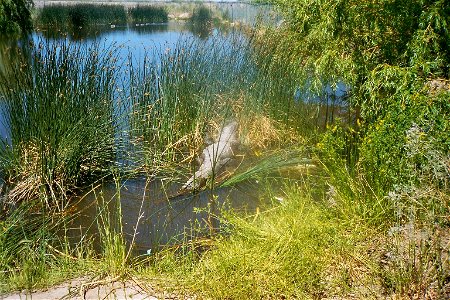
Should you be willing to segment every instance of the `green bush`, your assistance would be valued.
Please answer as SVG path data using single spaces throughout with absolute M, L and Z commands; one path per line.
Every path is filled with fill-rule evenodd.
M 32 29 L 31 14 L 32 0 L 0 0 L 0 33 L 14 33 L 27 32 Z

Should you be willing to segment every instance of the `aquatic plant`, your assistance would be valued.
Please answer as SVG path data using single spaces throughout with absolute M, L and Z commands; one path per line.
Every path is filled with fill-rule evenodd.
M 191 151 L 199 146 L 207 124 L 211 120 L 230 110 L 230 95 L 239 82 L 239 71 L 243 70 L 241 64 L 245 64 L 245 60 L 242 43 L 232 38 L 228 40 L 213 39 L 207 43 L 202 43 L 192 38 L 188 38 L 179 42 L 174 48 L 159 51 L 155 60 L 161 63 L 156 66 L 148 57 L 141 66 L 131 65 L 130 96 L 133 109 L 133 114 L 131 118 L 131 136 L 142 141 L 147 153 L 164 153 L 167 159 L 171 160 L 182 157 L 184 153 Z
M 108 173 L 108 168 L 115 160 L 114 128 L 112 100 L 116 74 L 113 49 L 100 49 L 99 45 L 87 46 L 78 46 L 62 40 L 53 44 L 44 44 L 32 45 L 29 57 L 25 57 L 14 65 L 9 72 L 1 75 L 0 88 L 2 103 L 2 111 L 8 133 L 7 138 L 3 137 L 0 149 L 0 164 L 9 189 L 7 201 L 18 202 L 26 200 L 39 199 L 49 207 L 64 208 L 67 203 L 66 198 L 67 193 Z
M 166 23 L 168 20 L 168 13 L 165 7 L 161 6 L 143 5 L 137 5 L 137 6 L 129 9 L 128 14 L 131 22 L 136 23 Z
M 43 7 L 39 12 L 36 22 L 42 26 L 48 26 L 60 28 L 65 28 L 69 26 L 76 28 L 92 25 L 107 24 L 126 24 L 127 20 L 127 16 L 124 7 L 120 5 L 105 5 L 83 4 L 77 4 L 73 5 L 51 5 Z

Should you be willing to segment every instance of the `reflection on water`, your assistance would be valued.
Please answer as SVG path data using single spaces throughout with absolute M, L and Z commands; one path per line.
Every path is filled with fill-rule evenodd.
M 217 230 L 219 226 L 217 219 L 210 217 L 220 215 L 221 209 L 233 208 L 234 211 L 245 212 L 254 212 L 260 205 L 258 188 L 248 183 L 232 188 L 220 188 L 213 191 L 208 190 L 193 194 L 189 193 L 179 194 L 181 184 L 167 182 L 163 180 L 154 180 L 149 182 L 142 178 L 124 181 L 119 189 L 112 183 L 105 184 L 81 199 L 77 206 L 81 211 L 80 215 L 73 220 L 71 225 L 72 231 L 68 233 L 73 239 L 78 240 L 80 236 L 85 234 L 96 237 L 95 244 L 99 249 L 97 219 L 100 212 L 106 202 L 108 210 L 113 211 L 118 199 L 120 200 L 123 222 L 123 231 L 128 244 L 134 239 L 136 252 L 141 254 L 150 249 L 156 249 L 161 245 L 173 244 L 191 238 L 207 235 L 211 229 Z

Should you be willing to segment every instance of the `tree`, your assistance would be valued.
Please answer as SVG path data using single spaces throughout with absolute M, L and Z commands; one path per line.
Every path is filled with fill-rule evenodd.
M 0 0 L 0 33 L 9 33 L 7 34 L 16 33 L 27 32 L 32 29 L 31 12 L 31 8 L 33 4 L 32 0 Z
M 349 87 L 349 102 L 360 111 L 359 143 L 360 155 L 358 162 L 373 179 L 372 183 L 385 191 L 408 180 L 418 180 L 411 170 L 422 172 L 434 164 L 440 166 L 439 159 L 430 160 L 430 152 L 419 151 L 420 155 L 412 156 L 409 147 L 412 132 L 420 132 L 422 139 L 427 141 L 429 149 L 441 153 L 440 157 L 449 157 L 450 105 L 450 1 L 446 0 L 271 0 L 282 11 L 285 21 L 282 27 L 271 31 L 274 49 L 273 64 L 287 62 L 291 72 L 295 72 L 301 84 L 319 88 L 342 81 Z M 437 84 L 444 87 L 435 93 L 430 87 Z
M 302 77 L 309 80 L 313 78 L 327 83 L 344 80 L 355 89 L 361 87 L 371 72 L 384 65 L 412 68 L 421 76 L 438 76 L 449 78 L 450 48 L 450 2 L 445 0 L 303 0 L 271 0 L 279 7 L 285 18 L 286 24 L 282 33 L 283 38 L 277 38 L 278 56 L 282 61 L 288 60 Z

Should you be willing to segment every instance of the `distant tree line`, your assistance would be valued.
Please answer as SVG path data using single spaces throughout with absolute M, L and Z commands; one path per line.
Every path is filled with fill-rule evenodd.
M 32 27 L 31 12 L 31 8 L 33 5 L 33 0 L 0 0 L 0 34 L 11 33 L 18 33 L 30 31 Z

